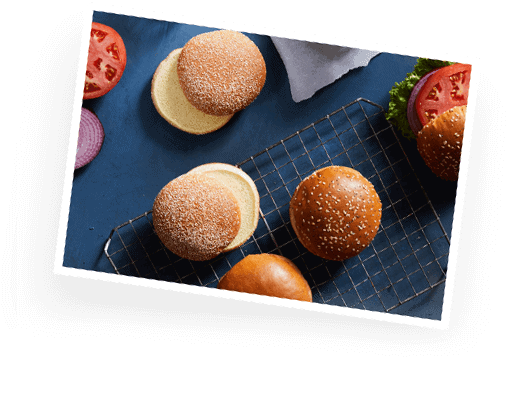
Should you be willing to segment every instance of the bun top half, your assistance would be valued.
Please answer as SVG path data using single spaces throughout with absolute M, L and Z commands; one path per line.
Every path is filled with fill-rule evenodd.
M 197 173 L 187 173 L 176 178 L 168 183 L 157 195 L 153 207 L 153 223 L 156 233 L 164 245 L 173 253 L 181 257 L 195 261 L 204 261 L 212 259 L 222 252 L 234 239 L 237 235 L 241 224 L 241 215 L 238 201 L 230 189 L 214 178 Z
M 264 85 L 266 78 L 266 65 L 260 50 L 248 37 L 241 33 L 227 30 L 218 30 L 197 35 L 188 41 L 183 48 L 177 62 L 177 70 L 180 85 L 188 101 L 196 108 L 209 115 L 224 116 L 233 114 L 245 108 L 257 97 Z
M 282 256 L 273 254 L 262 253 L 249 255 L 244 258 L 236 264 L 221 278 L 217 287 L 220 289 L 277 297 L 312 302 L 312 293 L 309 285 L 300 271 L 292 261 Z
M 371 183 L 356 170 L 341 166 L 329 166 L 316 171 L 302 181 L 296 189 L 291 199 L 289 211 L 292 227 L 302 245 L 310 252 L 325 259 L 332 260 L 345 260 L 358 254 L 368 246 L 377 233 L 380 223 L 382 212 L 382 205 L 379 197 Z
M 461 152 L 466 115 L 467 105 L 453 107 L 450 109 L 433 119 L 422 128 L 417 134 L 417 147 L 424 161 L 434 174 L 445 180 L 452 181 L 457 181 L 459 173 L 459 169 L 461 157 Z

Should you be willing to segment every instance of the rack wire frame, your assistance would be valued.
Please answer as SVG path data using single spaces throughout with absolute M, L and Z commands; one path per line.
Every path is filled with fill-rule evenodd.
M 256 230 L 250 239 L 239 248 L 209 261 L 196 262 L 181 258 L 167 250 L 157 236 L 152 226 L 152 210 L 118 226 L 112 230 L 103 250 L 117 274 L 127 275 L 215 288 L 222 276 L 246 255 L 260 253 L 276 253 L 291 259 L 299 268 L 312 288 L 313 302 L 383 312 L 388 312 L 445 282 L 450 240 L 398 137 L 380 105 L 363 98 L 358 98 L 236 165 L 244 171 L 254 180 L 260 194 L 260 216 Z M 297 185 L 306 177 L 316 170 L 329 165 L 341 165 L 357 169 L 374 185 L 383 205 L 381 222 L 377 235 L 369 246 L 357 256 L 344 261 L 327 261 L 308 252 L 297 239 L 289 221 L 289 202 Z

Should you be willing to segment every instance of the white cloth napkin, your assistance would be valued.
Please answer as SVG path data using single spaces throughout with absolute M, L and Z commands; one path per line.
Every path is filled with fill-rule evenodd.
M 309 98 L 317 91 L 338 79 L 352 69 L 368 65 L 369 61 L 380 52 L 363 50 L 361 49 L 309 42 L 291 39 L 271 37 L 285 65 L 291 89 L 292 97 L 295 102 L 299 102 Z

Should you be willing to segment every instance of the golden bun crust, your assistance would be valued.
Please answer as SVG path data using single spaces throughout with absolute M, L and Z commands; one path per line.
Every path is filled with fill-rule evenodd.
M 203 261 L 212 259 L 222 252 L 234 239 L 239 231 L 241 220 L 240 210 L 237 200 L 230 189 L 215 179 L 204 175 L 195 173 L 187 174 L 178 177 L 171 181 L 158 193 L 153 206 L 153 223 L 155 231 L 162 242 L 170 251 L 181 257 L 195 261 Z
M 465 123 L 467 105 L 454 107 L 443 113 L 425 125 L 417 134 L 417 147 L 424 161 L 434 174 L 445 180 L 453 181 L 457 181 L 459 172 L 461 153 Z
M 154 73 L 151 84 L 151 97 L 154 105 L 159 114 L 169 123 L 173 126 L 188 133 L 197 135 L 206 134 L 217 130 L 222 127 L 231 119 L 232 115 L 224 116 L 217 116 L 207 115 L 191 105 L 191 104 L 186 98 L 180 86 L 177 71 L 177 61 L 181 53 L 182 49 L 176 49 L 169 54 L 159 65 Z
M 209 115 L 224 116 L 234 114 L 247 106 L 258 96 L 266 80 L 266 66 L 260 50 L 248 37 L 239 32 L 224 30 L 218 30 L 197 35 L 188 41 L 183 48 L 177 62 L 177 69 L 180 85 L 185 96 L 194 107 Z
M 289 213 L 292 226 L 301 244 L 310 252 L 327 260 L 345 260 L 358 254 L 368 246 L 377 233 L 380 223 L 382 212 L 382 205 L 373 185 L 356 170 L 341 166 L 329 166 L 316 171 L 302 181 L 296 189 L 290 201 Z
M 220 280 L 217 287 L 221 289 L 263 295 L 312 302 L 312 293 L 308 283 L 302 275 L 300 271 L 292 261 L 282 256 L 262 253 L 262 254 L 248 255 L 236 264 Z

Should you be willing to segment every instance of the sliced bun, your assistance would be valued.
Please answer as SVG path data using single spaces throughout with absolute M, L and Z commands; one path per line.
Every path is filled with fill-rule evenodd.
M 241 214 L 241 225 L 237 235 L 233 241 L 223 250 L 224 252 L 232 250 L 239 247 L 249 239 L 256 229 L 259 217 L 259 206 L 260 200 L 258 191 L 253 180 L 243 171 L 239 168 L 235 166 L 223 163 L 209 163 L 197 167 L 193 169 L 188 173 L 198 173 L 212 177 L 218 181 L 223 182 L 231 191 L 234 195 L 238 203 Z
M 153 224 L 158 237 L 169 250 L 178 256 L 195 261 L 204 261 L 214 258 L 224 250 L 236 237 L 240 228 L 241 220 L 240 210 L 238 202 L 231 190 L 222 183 L 211 177 L 197 173 L 187 173 L 169 182 L 158 194 L 153 204 Z
M 177 62 L 177 68 L 180 86 L 186 97 L 193 106 L 205 113 L 211 115 L 221 116 L 234 114 L 247 106 L 257 97 L 265 83 L 266 75 L 266 66 L 261 53 L 256 45 L 245 35 L 236 31 L 219 30 L 201 34 L 190 39 L 183 48 Z
M 159 65 L 154 74 L 151 85 L 151 97 L 156 109 L 161 116 L 172 125 L 177 128 L 186 132 L 197 135 L 210 133 L 221 128 L 231 119 L 232 115 L 222 116 L 216 116 L 208 115 L 194 107 L 191 104 L 186 98 L 180 86 L 177 71 L 177 62 L 182 49 L 176 49 L 169 54 Z
M 292 261 L 282 256 L 271 254 L 258 254 L 254 255 L 248 255 L 236 264 L 220 280 L 217 287 L 221 289 L 284 298 L 312 302 L 312 293 L 308 283 L 303 276 L 300 271 Z
M 451 108 L 426 124 L 417 134 L 417 147 L 424 161 L 434 174 L 445 180 L 453 181 L 457 181 L 458 177 L 466 113 L 467 105 Z
M 382 205 L 373 185 L 356 170 L 341 166 L 329 166 L 316 171 L 302 181 L 295 190 L 290 202 L 289 213 L 292 226 L 300 242 L 308 251 L 325 259 L 332 260 L 345 260 L 358 254 L 368 246 L 375 236 L 379 228 L 382 212 Z

